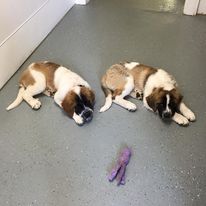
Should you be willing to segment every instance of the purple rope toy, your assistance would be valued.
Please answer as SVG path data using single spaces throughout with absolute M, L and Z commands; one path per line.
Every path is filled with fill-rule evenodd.
M 127 147 L 123 149 L 122 150 L 118 159 L 117 163 L 110 173 L 108 177 L 108 179 L 111 183 L 116 177 L 117 181 L 117 185 L 124 185 L 125 183 L 125 177 L 126 167 L 129 162 L 131 155 L 131 149 Z

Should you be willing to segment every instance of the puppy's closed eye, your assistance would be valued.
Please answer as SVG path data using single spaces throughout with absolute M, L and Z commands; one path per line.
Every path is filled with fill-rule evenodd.
M 183 98 L 183 97 L 180 93 L 178 89 L 173 89 L 170 91 L 171 101 L 170 102 L 171 106 L 174 106 L 178 108 L 180 103 L 181 103 L 181 102 Z
M 86 106 L 91 108 L 92 109 L 93 109 L 95 100 L 95 96 L 94 92 L 90 89 L 85 87 L 81 87 L 81 92 L 80 90 L 81 97 L 85 105 Z
M 70 91 L 65 97 L 62 103 L 62 106 L 64 110 L 68 115 L 68 116 L 72 118 L 75 110 L 76 102 L 76 98 L 77 96 L 75 92 L 71 91 Z
M 146 96 L 146 100 L 150 108 L 152 108 L 152 109 L 155 113 L 157 110 L 158 105 L 164 104 L 162 103 L 163 89 L 161 88 L 154 88 L 152 93 L 147 97 Z

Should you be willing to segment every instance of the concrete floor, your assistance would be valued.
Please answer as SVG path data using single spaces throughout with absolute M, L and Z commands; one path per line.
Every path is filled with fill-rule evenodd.
M 206 115 L 205 104 L 206 72 L 205 68 L 206 62 L 206 17 L 202 16 L 192 17 L 182 15 L 183 1 L 173 0 L 138 0 L 91 0 L 88 6 L 75 6 L 30 57 L 0 92 L 0 205 L 19 206 L 37 205 L 42 206 L 113 206 L 137 205 L 144 206 L 204 206 L 206 202 L 206 146 L 205 121 Z M 143 108 L 141 102 L 132 99 L 138 106 L 138 112 L 130 113 L 115 105 L 108 111 L 102 114 L 97 113 L 104 100 L 104 96 L 99 83 L 100 77 L 111 64 L 125 60 L 131 60 L 165 68 L 176 77 L 182 90 L 186 102 L 194 111 L 198 120 L 187 127 L 181 127 L 173 123 L 169 125 L 162 122 L 159 117 Z M 68 66 L 89 81 L 96 92 L 96 103 L 94 119 L 91 123 L 80 127 L 60 111 L 51 98 L 41 96 L 42 108 L 38 111 L 31 110 L 26 103 L 22 103 L 19 107 L 9 112 L 4 109 L 16 97 L 17 89 L 17 81 L 21 72 L 29 63 L 41 60 L 50 60 Z M 115 159 L 118 151 L 122 144 L 126 144 L 132 147 L 133 155 L 127 171 L 126 185 L 119 187 L 107 181 L 108 170 Z

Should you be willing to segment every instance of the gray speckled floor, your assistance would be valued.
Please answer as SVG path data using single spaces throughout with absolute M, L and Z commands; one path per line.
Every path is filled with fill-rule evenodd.
M 106 206 L 123 206 L 127 205 L 154 206 L 204 206 L 206 202 L 206 146 L 205 121 L 206 115 L 205 104 L 206 72 L 205 68 L 206 62 L 206 17 L 201 16 L 193 17 L 181 15 L 183 1 L 173 0 L 146 0 L 117 0 L 92 0 L 87 7 L 76 6 L 72 9 L 5 86 L 0 93 L 0 205 L 19 206 L 37 205 L 42 206 Z M 104 101 L 104 97 L 99 84 L 99 79 L 106 69 L 112 64 L 124 60 L 135 60 L 147 64 L 165 68 L 177 78 L 185 98 L 186 103 L 193 109 L 197 117 L 197 122 L 193 123 L 188 127 L 181 127 L 173 123 L 169 125 L 164 123 L 154 114 L 143 109 L 141 101 L 131 100 L 138 105 L 138 112 L 130 113 L 115 105 L 109 111 L 102 114 L 97 113 Z M 25 102 L 11 112 L 6 112 L 5 108 L 15 98 L 17 91 L 17 81 L 21 71 L 30 63 L 38 60 L 49 60 L 64 64 L 80 74 L 89 81 L 96 92 L 96 111 L 92 122 L 82 127 L 77 126 L 73 121 L 63 114 L 50 98 L 44 96 L 40 97 L 43 105 L 39 111 L 32 111 Z M 110 184 L 107 180 L 107 172 L 115 158 L 118 150 L 125 143 L 132 147 L 133 155 L 127 171 L 127 181 L 125 186 L 117 187 L 115 183 Z

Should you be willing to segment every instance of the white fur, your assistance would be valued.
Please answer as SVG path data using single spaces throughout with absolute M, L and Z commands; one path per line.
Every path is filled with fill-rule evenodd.
M 104 112 L 110 108 L 112 104 L 112 96 L 113 95 L 109 94 L 108 95 L 106 98 L 104 106 L 101 107 L 100 112 Z
M 190 121 L 195 121 L 195 119 L 196 119 L 194 114 L 182 101 L 180 104 L 180 112 Z
M 81 85 L 85 86 L 90 88 L 89 84 L 81 77 L 75 73 L 70 70 L 62 66 L 58 68 L 55 73 L 54 80 L 55 87 L 57 88 L 57 91 L 54 96 L 54 99 L 57 104 L 61 106 L 62 102 L 69 91 L 73 89 L 77 89 L 76 86 Z M 79 94 L 79 91 L 78 92 Z
M 73 118 L 74 120 L 77 124 L 82 125 L 84 122 L 83 118 L 79 115 L 77 115 L 74 111 Z
M 18 106 L 23 100 L 23 95 L 24 89 L 22 86 L 19 90 L 18 94 L 16 98 L 13 103 L 10 104 L 6 109 L 7 111 L 12 109 Z
M 178 113 L 175 113 L 173 117 L 172 118 L 177 124 L 182 125 L 188 125 L 189 123 L 188 119 L 182 115 Z
M 112 101 L 115 103 L 130 111 L 135 111 L 137 109 L 136 105 L 131 102 L 126 100 L 119 96 L 115 96 L 117 97 Z
M 36 83 L 35 87 L 35 91 L 31 91 L 32 94 L 35 93 L 34 95 L 38 94 L 39 93 L 40 93 L 46 89 L 46 79 L 43 73 L 32 69 L 30 69 L 30 72 L 33 77 L 34 78 L 36 82 L 35 85 Z
M 166 110 L 167 112 L 171 112 L 171 111 L 170 107 L 169 109 L 170 97 L 168 93 L 166 96 L 167 101 L 166 104 Z
M 73 91 L 78 95 L 80 95 L 80 90 L 81 90 L 79 86 L 75 86 L 74 88 L 73 86 Z
M 140 65 L 138 62 L 131 62 L 129 63 L 125 63 L 124 67 L 125 66 L 128 70 L 131 70 L 137 66 Z
M 28 67 L 30 69 L 32 69 L 34 67 L 35 63 L 31 63 Z
M 116 96 L 114 100 L 112 101 L 115 103 L 131 111 L 135 111 L 137 109 L 136 105 L 131 102 L 124 99 L 124 97 L 130 94 L 134 88 L 134 80 L 132 76 L 128 76 L 130 77 L 127 77 L 127 83 L 125 85 L 124 89 L 121 94 L 121 95 Z
M 130 94 L 131 92 L 134 88 L 134 80 L 132 76 L 128 76 L 130 77 L 127 77 L 127 82 L 124 87 L 124 89 L 121 95 L 123 97 L 124 97 Z

